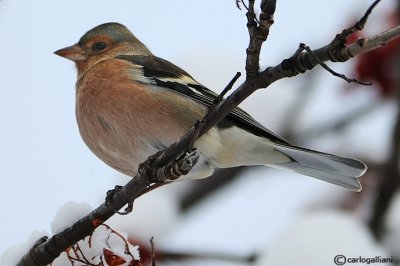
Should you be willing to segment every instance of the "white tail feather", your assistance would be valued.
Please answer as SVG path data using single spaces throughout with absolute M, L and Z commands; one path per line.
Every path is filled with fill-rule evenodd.
M 275 145 L 275 149 L 281 152 L 290 158 L 290 162 L 287 162 L 279 164 L 273 164 L 272 166 L 277 168 L 286 169 L 323 180 L 355 191 L 361 191 L 362 188 L 358 178 L 364 174 L 367 168 L 363 163 L 357 160 L 319 152 L 293 146 L 279 145 Z

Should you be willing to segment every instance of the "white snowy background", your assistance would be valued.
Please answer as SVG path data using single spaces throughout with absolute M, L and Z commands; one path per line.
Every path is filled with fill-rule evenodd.
M 74 115 L 74 86 L 76 74 L 72 63 L 54 55 L 54 51 L 77 42 L 81 35 L 98 24 L 113 21 L 125 24 L 157 55 L 173 62 L 186 70 L 199 81 L 215 91 L 220 91 L 238 70 L 244 73 L 245 50 L 248 40 L 245 12 L 237 9 L 233 0 L 219 1 L 149 0 L 145 1 L 75 0 L 66 1 L 54 0 L 29 1 L 25 0 L 1 0 L 0 5 L 0 190 L 0 257 L 0 266 L 8 266 L 15 262 L 15 254 L 24 249 L 15 246 L 26 242 L 30 235 L 38 236 L 58 229 L 57 224 L 64 224 L 61 218 L 51 226 L 53 219 L 60 208 L 68 202 L 83 202 L 95 208 L 103 201 L 106 191 L 116 184 L 123 184 L 128 180 L 100 161 L 86 148 L 79 135 Z M 179 215 L 178 200 L 187 186 L 196 185 L 195 181 L 171 185 L 149 194 L 136 202 L 134 212 L 127 217 L 116 217 L 110 223 L 146 242 L 153 235 L 158 246 L 172 251 L 220 254 L 246 257 L 256 252 L 263 254 L 254 265 L 333 265 L 333 258 L 340 254 L 347 256 L 386 256 L 400 253 L 395 247 L 400 238 L 400 198 L 391 209 L 388 222 L 388 234 L 384 245 L 376 243 L 364 223 L 366 215 L 363 211 L 349 212 L 338 210 L 335 205 L 355 197 L 352 193 L 311 178 L 266 168 L 257 168 L 246 172 L 243 176 L 216 193 L 184 215 Z M 353 19 L 359 18 L 372 1 L 358 0 L 307 0 L 301 1 L 279 0 L 274 23 L 260 63 L 264 66 L 276 64 L 294 52 L 301 41 L 315 48 L 326 44 Z M 375 111 L 341 133 L 302 143 L 307 147 L 380 162 L 385 159 L 396 109 L 392 102 L 384 102 Z M 344 93 L 344 82 L 320 70 L 316 77 L 316 92 L 297 124 L 299 131 L 328 122 L 376 99 L 376 91 L 364 88 Z M 284 123 L 285 111 L 296 101 L 304 76 L 280 81 L 264 91 L 259 91 L 240 105 L 270 129 L 278 133 Z M 394 5 L 394 1 L 384 0 L 373 14 L 366 28 L 369 34 L 377 33 L 387 13 Z M 185 261 L 178 265 L 249 265 L 243 263 L 201 259 L 194 261 Z M 338 72 L 351 73 L 352 62 L 332 65 Z

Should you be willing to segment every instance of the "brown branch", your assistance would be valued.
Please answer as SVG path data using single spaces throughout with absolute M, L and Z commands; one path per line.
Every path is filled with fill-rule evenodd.
M 316 56 L 310 48 L 311 47 L 304 45 L 306 44 L 301 43 L 300 46 L 300 48 L 304 49 L 309 54 L 316 60 L 317 60 L 318 64 L 323 68 L 334 76 L 338 77 L 344 80 L 349 83 L 357 83 L 361 85 L 372 85 L 372 83 L 370 82 L 361 82 L 354 78 L 348 78 L 346 75 L 342 74 L 339 73 L 335 71 L 328 66 Z
M 369 7 L 361 19 L 352 26 L 346 29 L 345 29 L 339 34 L 335 37 L 335 39 L 331 42 L 331 46 L 338 47 L 343 47 L 345 44 L 348 37 L 355 32 L 363 30 L 365 26 L 369 16 L 370 15 L 372 11 L 381 0 L 375 0 L 373 4 Z
M 352 58 L 376 49 L 397 38 L 400 36 L 400 24 L 394 28 L 369 38 L 360 39 L 360 40 L 353 44 L 339 48 L 332 47 L 330 44 L 318 49 L 312 51 L 318 57 L 320 61 L 344 62 Z M 296 76 L 297 75 L 313 68 L 320 63 L 314 57 L 307 53 L 302 53 L 298 54 L 295 54 L 278 65 L 273 67 L 268 68 L 259 75 L 260 82 L 266 87 L 277 80 L 288 77 Z
M 359 40 L 355 43 L 347 47 L 342 53 L 345 58 L 349 58 L 357 56 L 363 54 L 380 47 L 385 45 L 387 43 L 399 37 L 400 35 L 400 25 L 397 25 L 397 26 L 389 30 L 374 36 L 375 37 L 368 38 L 364 38 Z
M 161 180 L 165 180 L 165 176 L 161 177 L 157 174 L 165 174 L 165 170 L 160 173 L 159 169 L 175 163 L 176 159 L 186 152 L 194 137 L 199 138 L 208 130 L 220 121 L 245 99 L 251 94 L 258 89 L 267 87 L 274 82 L 280 79 L 297 75 L 313 68 L 320 63 L 314 57 L 305 53 L 297 54 L 277 65 L 259 73 L 259 58 L 261 47 L 268 35 L 269 29 L 273 22 L 273 15 L 276 4 L 274 0 L 263 0 L 261 4 L 261 13 L 258 26 L 255 20 L 254 9 L 254 1 L 249 1 L 249 9 L 247 13 L 250 42 L 247 49 L 246 70 L 246 80 L 230 95 L 222 102 L 210 109 L 202 121 L 192 128 L 176 142 L 146 162 L 147 169 L 139 169 L 139 173 L 120 190 L 114 196 L 110 202 L 102 204 L 91 213 L 60 233 L 55 235 L 44 243 L 37 244 L 20 262 L 17 266 L 43 266 L 49 264 L 64 250 L 93 232 L 95 228 L 112 216 L 126 204 L 133 201 L 146 190 L 151 183 L 157 183 Z M 354 56 L 378 47 L 400 35 L 400 29 L 396 28 L 348 47 L 339 47 L 335 45 L 329 45 L 313 51 L 321 61 L 345 61 Z
M 81 219 L 70 227 L 52 237 L 47 241 L 36 245 L 25 255 L 17 265 L 18 266 L 44 266 L 49 264 L 65 250 L 72 245 L 85 237 L 90 235 L 96 228 L 113 215 L 126 204 L 136 198 L 150 183 L 147 177 L 138 175 L 129 182 L 116 194 L 111 202 L 102 204 L 89 214 Z
M 254 0 L 250 0 L 248 10 L 246 14 L 247 18 L 247 26 L 250 38 L 248 47 L 246 50 L 247 54 L 246 63 L 246 73 L 247 77 L 251 77 L 256 76 L 259 72 L 259 66 L 260 54 L 262 45 L 268 37 L 270 28 L 274 22 L 273 17 L 274 11 L 275 13 L 276 1 L 274 0 L 262 0 L 261 5 L 261 12 L 259 20 L 257 18 L 254 11 Z

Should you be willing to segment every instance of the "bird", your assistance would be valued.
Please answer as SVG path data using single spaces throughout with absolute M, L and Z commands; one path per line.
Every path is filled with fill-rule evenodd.
M 100 159 L 115 170 L 132 177 L 138 173 L 138 165 L 150 156 L 166 148 L 180 137 L 206 114 L 209 107 L 215 103 L 219 95 L 198 82 L 184 70 L 170 62 L 154 55 L 126 26 L 116 22 L 109 22 L 97 26 L 86 32 L 77 43 L 54 52 L 58 56 L 71 60 L 75 63 L 77 71 L 75 112 L 80 135 L 90 150 Z M 293 145 L 283 138 L 269 130 L 241 108 L 236 107 L 228 115 L 199 138 L 194 145 L 199 155 L 199 160 L 190 172 L 179 179 L 198 179 L 211 176 L 216 168 L 262 165 L 287 170 L 309 176 L 355 191 L 362 189 L 359 179 L 366 171 L 366 165 L 358 160 L 325 153 Z

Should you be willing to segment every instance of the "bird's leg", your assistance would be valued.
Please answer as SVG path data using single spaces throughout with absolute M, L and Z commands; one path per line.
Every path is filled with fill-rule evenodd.
M 150 156 L 149 157 L 145 162 L 139 165 L 139 173 L 143 175 L 146 174 L 150 178 L 152 183 L 158 183 L 158 181 L 154 181 L 154 175 L 150 174 L 154 171 L 151 166 L 153 161 L 156 159 L 160 152 Z M 108 204 L 112 201 L 114 197 L 123 187 L 124 186 L 116 185 L 114 189 L 108 191 L 106 197 L 105 202 L 106 200 L 106 204 Z M 121 215 L 126 215 L 132 212 L 133 208 L 133 205 L 134 201 L 130 201 L 132 202 L 128 202 L 127 206 L 124 211 L 118 211 L 117 213 Z M 147 190 L 141 194 L 144 194 L 150 190 L 145 189 Z M 149 188 L 151 187 L 153 186 L 149 186 Z
M 198 161 L 199 160 L 199 156 L 196 149 L 192 149 L 191 151 L 181 155 L 176 161 L 171 164 L 173 165 L 168 165 L 164 171 L 166 179 L 169 180 L 175 180 L 181 176 L 184 175 L 188 174 L 194 166 Z
M 180 176 L 188 174 L 190 171 L 199 160 L 199 156 L 196 149 L 192 149 L 192 150 L 183 154 L 173 161 L 164 166 L 157 169 L 153 169 L 154 175 L 158 181 L 162 183 L 175 180 L 179 178 Z
M 157 169 L 154 169 L 151 165 L 152 161 L 158 156 L 158 153 L 149 157 L 146 161 L 139 166 L 139 171 L 141 174 L 145 174 L 151 179 L 154 184 L 151 185 L 141 194 L 138 197 L 151 191 L 167 184 L 174 180 L 178 179 L 180 176 L 188 174 L 190 171 L 199 160 L 199 156 L 196 149 L 192 149 L 191 151 L 181 155 L 178 159 L 167 165 Z M 106 202 L 110 202 L 114 196 L 118 191 L 122 189 L 122 186 L 116 186 L 114 189 L 107 192 Z M 123 212 L 117 212 L 118 214 L 123 215 L 129 214 L 133 209 L 133 201 L 129 202 L 127 206 Z
M 152 183 L 164 183 L 164 182 L 178 179 L 180 176 L 185 175 L 190 171 L 197 162 L 199 158 L 199 156 L 196 149 L 191 149 L 191 151 L 183 154 L 175 160 L 165 165 L 158 168 L 154 167 L 152 163 L 158 156 L 160 152 L 156 154 L 151 156 L 143 163 L 139 165 L 139 173 L 144 176 L 148 177 Z

